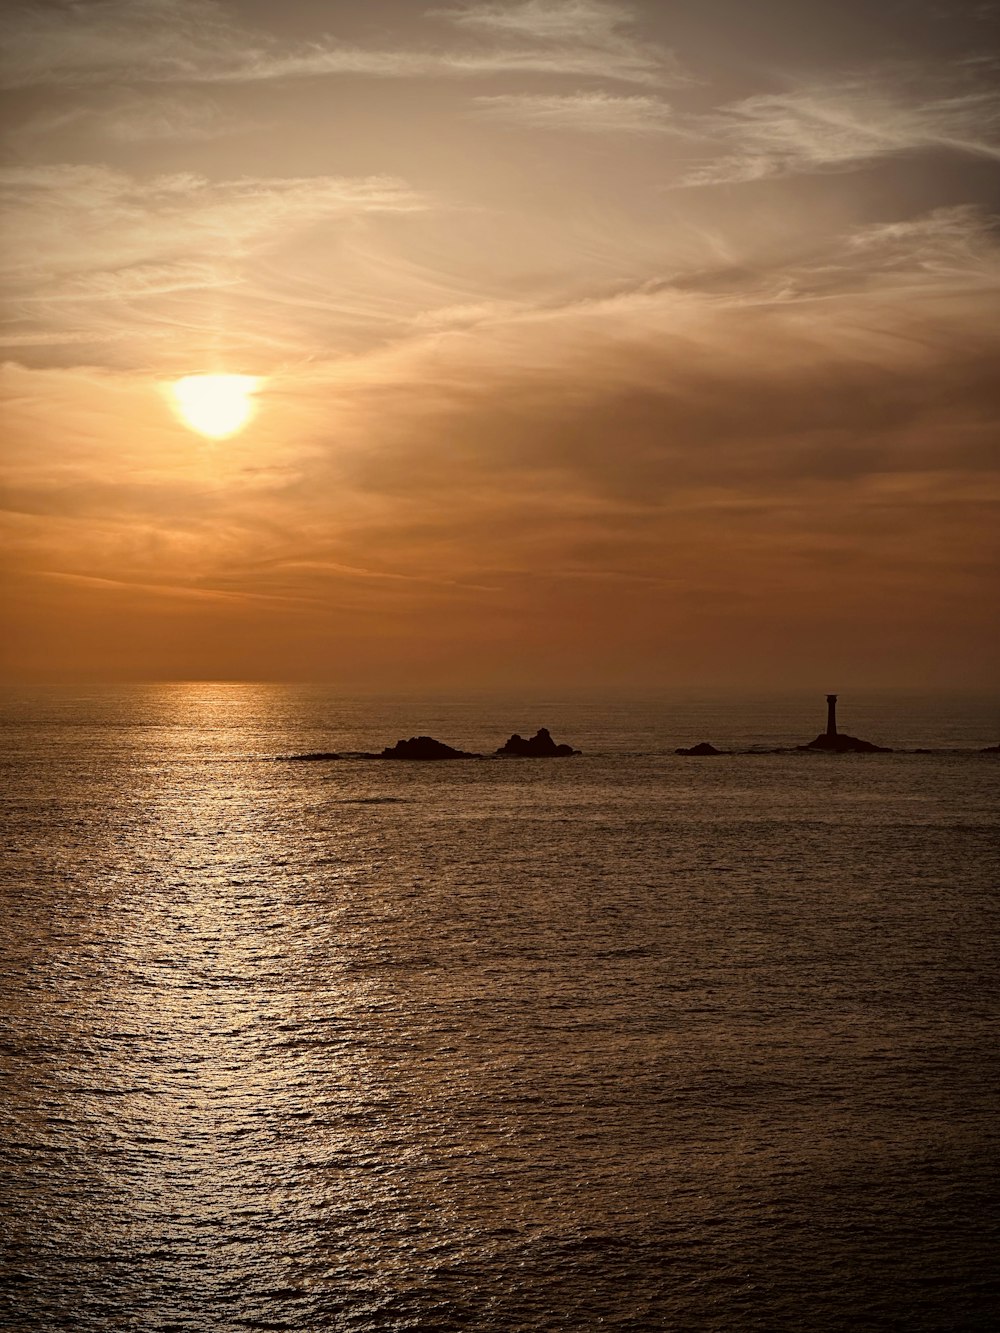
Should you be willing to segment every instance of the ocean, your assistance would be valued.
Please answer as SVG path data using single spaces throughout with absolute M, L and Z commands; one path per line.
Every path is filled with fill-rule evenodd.
M 320 687 L 203 684 L 11 691 L 2 700 L 4 821 L 0 953 L 0 1326 L 18 1330 L 226 1331 L 546 1330 L 993 1330 L 1000 1316 L 999 755 L 980 752 L 1000 739 L 996 701 L 903 695 L 841 696 L 841 728 L 895 749 L 875 756 L 760 752 L 809 741 L 826 725 L 823 695 L 748 699 L 668 696 L 654 701 L 348 699 Z M 561 760 L 280 762 L 291 753 L 376 750 L 418 733 L 484 753 L 542 726 L 585 753 Z M 685 759 L 673 749 L 705 740 L 744 753 Z

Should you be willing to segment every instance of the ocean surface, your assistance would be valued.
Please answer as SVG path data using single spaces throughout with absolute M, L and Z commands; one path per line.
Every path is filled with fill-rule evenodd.
M 842 695 L 840 728 L 904 752 L 874 756 L 742 753 L 701 760 L 674 756 L 679 744 L 766 749 L 809 741 L 826 725 L 823 697 L 634 701 L 345 699 L 320 688 L 210 684 L 16 692 L 2 698 L 3 867 L 0 885 L 0 1327 L 20 1330 L 291 1331 L 476 1330 L 994 1330 L 1000 1318 L 1000 889 L 999 755 L 978 752 L 1000 740 L 997 709 L 984 700 Z M 586 753 L 564 760 L 277 763 L 279 755 L 378 748 L 419 732 L 483 752 L 544 725 Z

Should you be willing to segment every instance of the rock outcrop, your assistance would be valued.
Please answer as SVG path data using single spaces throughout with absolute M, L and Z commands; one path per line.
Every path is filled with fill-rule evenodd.
M 707 742 L 703 742 L 689 748 L 677 748 L 674 754 L 686 756 L 710 756 L 723 754 L 724 752 L 717 749 L 711 744 Z
M 868 741 L 839 732 L 832 735 L 825 733 L 821 734 L 808 744 L 796 747 L 800 751 L 822 751 L 834 753 L 892 753 L 887 747 L 882 747 Z
M 480 754 L 467 752 L 453 748 L 429 736 L 418 736 L 400 740 L 394 747 L 387 747 L 378 755 L 373 757 L 388 759 L 418 761 L 427 761 L 481 758 Z
M 558 744 L 554 742 L 547 728 L 542 728 L 532 737 L 526 739 L 515 733 L 496 752 L 497 756 L 534 758 L 565 757 L 582 753 L 567 744 Z

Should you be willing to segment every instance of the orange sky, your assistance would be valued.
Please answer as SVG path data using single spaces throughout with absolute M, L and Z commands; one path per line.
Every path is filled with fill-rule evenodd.
M 8 5 L 0 22 L 3 123 L 3 673 L 11 680 L 210 678 L 326 680 L 353 688 L 844 684 L 982 686 L 995 680 L 999 331 L 997 5 L 685 1 L 670 5 L 567 0 L 432 5 L 183 0 Z M 195 433 L 172 410 L 169 386 L 182 376 L 223 372 L 259 377 L 256 414 L 245 430 L 216 441 Z

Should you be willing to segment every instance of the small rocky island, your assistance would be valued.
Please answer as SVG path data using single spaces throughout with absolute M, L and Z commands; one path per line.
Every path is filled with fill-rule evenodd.
M 892 753 L 888 748 L 879 746 L 871 742 L 839 732 L 837 728 L 836 715 L 837 694 L 826 695 L 828 708 L 827 729 L 808 744 L 796 747 L 799 751 L 823 751 L 833 753 Z
M 506 757 L 541 758 L 578 756 L 581 752 L 566 744 L 558 744 L 554 742 L 547 728 L 542 727 L 532 738 L 524 738 L 515 732 L 504 745 L 496 750 L 496 755 Z
M 685 756 L 711 756 L 720 755 L 726 752 L 718 749 L 708 742 L 703 742 L 688 748 L 680 747 L 675 750 L 675 754 Z
M 419 736 L 399 740 L 395 746 L 385 748 L 380 754 L 361 756 L 367 758 L 376 758 L 415 761 L 431 761 L 455 759 L 477 759 L 482 758 L 481 754 L 462 751 L 454 748 L 429 736 Z

